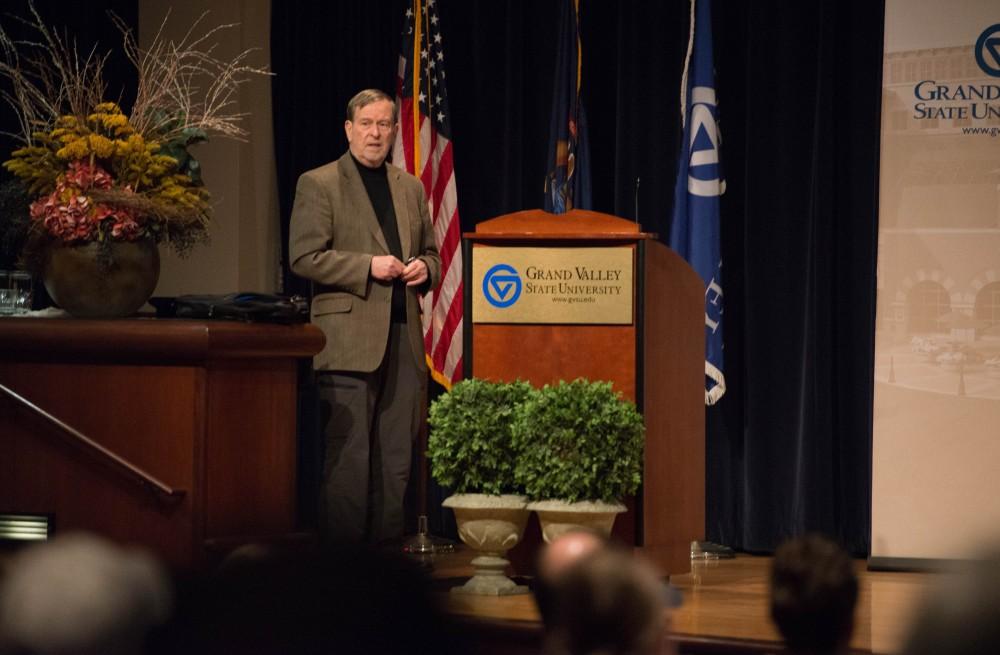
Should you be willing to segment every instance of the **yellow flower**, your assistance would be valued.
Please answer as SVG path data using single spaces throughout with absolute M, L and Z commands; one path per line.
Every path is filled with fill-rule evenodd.
M 101 159 L 106 159 L 112 157 L 115 152 L 115 146 L 113 141 L 103 136 L 95 134 L 91 134 L 88 138 L 88 144 L 91 151 L 95 156 Z
M 54 128 L 59 129 L 76 130 L 81 127 L 77 117 L 72 115 L 63 115 L 58 118 L 54 124 Z
M 56 156 L 63 160 L 72 161 L 87 158 L 91 151 L 89 140 L 85 137 L 80 137 L 71 141 L 57 151 Z
M 64 169 L 63 163 L 57 160 L 49 148 L 38 146 L 27 146 L 14 151 L 10 160 L 4 162 L 4 167 L 11 173 L 25 181 L 30 194 L 48 194 L 53 190 L 57 177 Z
M 209 194 L 204 188 L 191 186 L 191 180 L 186 175 L 176 174 L 163 179 L 159 187 L 151 191 L 152 196 L 157 200 L 181 208 L 196 212 L 201 215 L 206 215 L 208 211 L 208 202 Z
M 132 134 L 134 131 L 126 116 L 121 111 L 119 107 L 114 103 L 108 102 L 99 104 L 95 109 L 94 113 L 87 116 L 87 122 L 96 130 L 106 133 L 111 136 L 120 137 Z
M 70 130 L 58 128 L 51 132 L 50 137 L 53 142 L 57 141 L 63 144 L 68 144 L 78 139 L 85 137 L 86 132 L 82 132 L 75 130 Z
M 95 112 L 104 113 L 122 113 L 117 103 L 108 101 L 99 104 L 94 108 Z

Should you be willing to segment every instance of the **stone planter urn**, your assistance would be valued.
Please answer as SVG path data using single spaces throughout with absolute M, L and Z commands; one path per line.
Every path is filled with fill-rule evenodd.
M 509 563 L 504 555 L 521 540 L 529 515 L 525 497 L 514 495 L 458 494 L 446 498 L 441 505 L 454 511 L 461 541 L 479 553 L 471 562 L 475 569 L 474 575 L 463 585 L 452 589 L 452 593 L 498 596 L 529 593 L 525 585 L 518 585 L 505 574 Z
M 576 529 L 583 528 L 593 530 L 609 537 L 617 514 L 625 512 L 627 508 L 623 504 L 594 501 L 581 501 L 570 503 L 560 500 L 544 500 L 529 503 L 527 508 L 538 515 L 544 541 L 550 543 L 564 533 Z

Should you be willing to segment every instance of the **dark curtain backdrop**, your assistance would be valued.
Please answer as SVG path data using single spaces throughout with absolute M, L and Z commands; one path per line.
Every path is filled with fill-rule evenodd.
M 837 537 L 856 554 L 867 554 L 869 541 L 870 448 L 882 19 L 882 3 L 869 0 L 818 0 L 814 2 L 717 0 L 714 4 L 717 78 L 727 184 L 722 217 L 727 395 L 707 412 L 707 538 L 745 551 L 768 552 L 789 535 L 815 529 Z M 439 0 L 451 110 L 459 206 L 464 231 L 495 215 L 541 206 L 553 78 L 557 1 Z M 616 3 L 580 0 L 584 101 L 589 120 L 595 210 L 639 220 L 645 230 L 668 235 L 679 132 L 679 88 L 689 29 L 687 0 Z M 362 87 L 379 87 L 393 95 L 405 0 L 365 3 L 326 0 L 272 4 L 272 52 L 275 132 L 282 228 L 285 238 L 297 178 L 303 171 L 338 157 L 347 148 L 342 126 L 347 99 Z M 286 291 L 303 291 L 306 286 L 286 272 Z

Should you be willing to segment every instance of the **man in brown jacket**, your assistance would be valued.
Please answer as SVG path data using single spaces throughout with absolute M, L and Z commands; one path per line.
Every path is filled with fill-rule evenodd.
M 338 160 L 302 174 L 298 182 L 290 226 L 290 259 L 292 272 L 315 282 L 311 318 L 326 336 L 326 346 L 314 359 L 325 423 L 325 448 L 320 523 L 321 536 L 328 542 L 377 542 L 403 535 L 403 500 L 427 377 L 418 296 L 440 283 L 440 261 L 422 183 L 410 174 L 384 163 L 398 128 L 395 104 L 384 92 L 365 89 L 349 100 L 345 127 L 350 150 Z

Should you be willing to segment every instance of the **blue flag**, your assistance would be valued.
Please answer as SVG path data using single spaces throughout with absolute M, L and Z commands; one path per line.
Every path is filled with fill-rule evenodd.
M 691 264 L 705 284 L 706 357 L 705 364 L 706 404 L 713 404 L 726 392 L 723 368 L 723 312 L 722 265 L 720 250 L 720 198 L 726 189 L 720 153 L 721 139 L 718 122 L 718 105 L 715 86 L 710 0 L 693 0 L 692 30 L 682 89 L 683 138 L 679 157 L 673 214 L 670 233 L 670 246 Z
M 578 0 L 563 0 L 558 33 L 555 84 L 550 129 L 550 138 L 548 164 L 545 182 L 545 210 L 559 214 L 574 208 L 588 209 L 592 208 L 589 153 L 585 113 L 580 98 L 581 64 L 581 50 L 578 27 Z

